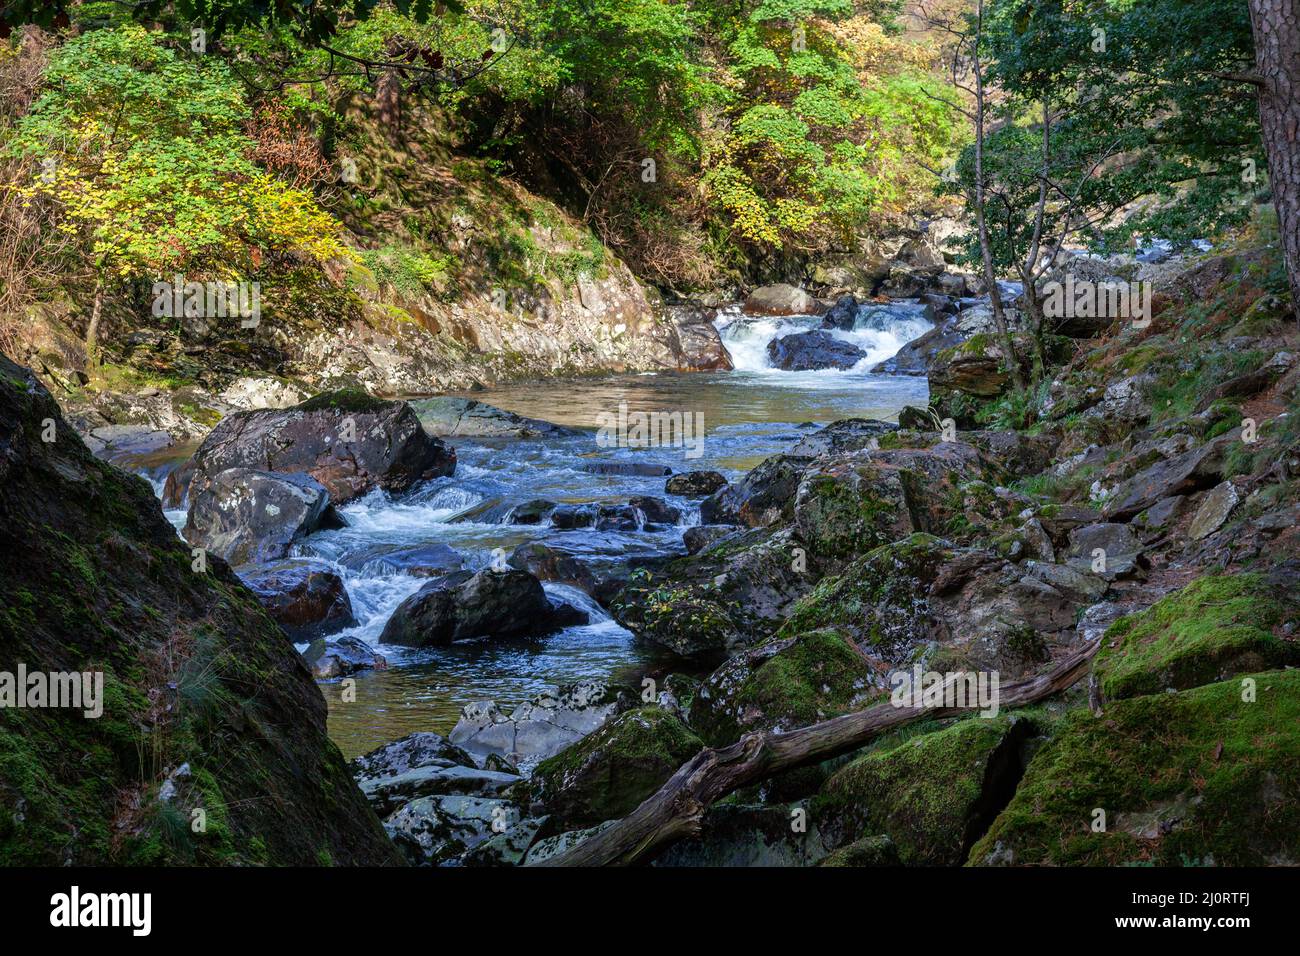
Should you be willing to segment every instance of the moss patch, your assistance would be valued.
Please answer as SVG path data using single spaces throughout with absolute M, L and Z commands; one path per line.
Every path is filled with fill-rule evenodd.
M 1112 700 L 1211 683 L 1236 674 L 1296 663 L 1300 658 L 1300 645 L 1278 636 L 1284 622 L 1296 623 L 1300 608 L 1258 574 L 1208 575 L 1167 596 L 1140 613 L 1127 616 L 1109 628 L 1094 665 L 1105 697 Z
M 1033 722 L 1009 715 L 992 719 L 970 718 L 942 730 L 913 738 L 890 750 L 871 752 L 851 762 L 830 778 L 809 810 L 823 837 L 832 843 L 854 841 L 865 835 L 887 833 L 904 865 L 956 865 L 963 860 L 968 849 L 1009 798 L 1020 775 L 1021 746 L 1037 731 Z
M 1012 801 L 971 851 L 969 863 L 1085 865 L 1253 865 L 1300 864 L 1300 671 L 1274 671 L 1253 675 L 1256 700 L 1243 700 L 1243 680 L 1232 680 L 1177 693 L 1146 696 L 1111 703 L 1100 718 L 1080 709 L 1064 718 L 1061 730 L 1033 758 Z M 1095 810 L 1105 811 L 1105 832 L 1094 831 Z

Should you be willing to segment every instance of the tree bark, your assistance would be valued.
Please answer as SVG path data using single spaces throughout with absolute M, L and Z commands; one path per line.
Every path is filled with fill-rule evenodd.
M 1279 219 L 1280 232 L 1294 311 L 1300 318 L 1300 0 L 1249 0 L 1255 51 L 1256 74 L 1263 80 L 1257 88 L 1262 137 L 1268 160 L 1270 186 Z
M 785 734 L 752 733 L 726 748 L 704 750 L 680 768 L 667 783 L 628 816 L 576 846 L 537 865 L 550 866 L 628 865 L 648 861 L 677 839 L 697 833 L 705 812 L 712 803 L 736 789 L 788 770 L 817 763 L 858 749 L 885 732 L 923 718 L 942 718 L 971 714 L 969 708 L 904 708 L 885 702 L 866 710 L 841 716 Z M 1044 674 L 1000 688 L 1000 708 L 1024 706 L 1057 693 L 1073 685 L 1085 675 L 1100 642 L 1092 640 Z

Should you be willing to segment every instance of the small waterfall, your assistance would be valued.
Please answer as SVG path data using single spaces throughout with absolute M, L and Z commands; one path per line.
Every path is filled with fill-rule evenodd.
M 817 316 L 766 317 L 745 315 L 737 309 L 720 311 L 715 323 L 738 371 L 780 375 L 818 375 L 841 376 L 869 371 L 876 364 L 892 357 L 906 344 L 933 328 L 932 313 L 923 305 L 902 302 L 882 304 L 868 302 L 860 305 L 852 331 L 828 330 L 833 337 L 855 344 L 868 354 L 848 372 L 830 369 L 811 373 L 790 373 L 771 368 L 766 347 L 770 341 L 787 335 L 821 328 L 822 319 Z

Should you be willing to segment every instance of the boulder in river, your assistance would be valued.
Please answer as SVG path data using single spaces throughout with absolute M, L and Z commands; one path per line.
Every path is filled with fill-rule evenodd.
M 810 294 L 804 290 L 792 285 L 782 283 L 757 288 L 747 298 L 742 307 L 744 312 L 751 315 L 781 316 L 817 314 L 818 310 L 817 300 Z
M 553 581 L 575 587 L 589 594 L 595 590 L 597 582 L 591 570 L 578 558 L 568 551 L 539 542 L 525 542 L 514 549 L 507 562 L 512 567 L 527 571 L 543 581 Z
M 830 333 L 818 329 L 785 336 L 768 342 L 767 350 L 770 363 L 775 367 L 788 371 L 802 371 L 832 368 L 849 370 L 868 354 L 856 345 L 833 337 Z
M 537 578 L 529 572 L 513 568 L 503 571 L 488 568 L 477 572 L 460 571 L 432 580 L 397 607 L 381 635 L 379 642 L 417 647 L 446 645 L 458 640 L 477 637 L 510 638 L 539 636 L 580 621 L 575 620 L 573 608 L 552 606 Z
M 583 434 L 579 430 L 516 414 L 476 400 L 447 396 L 420 400 L 415 406 L 420 421 L 430 434 L 445 438 L 510 438 L 517 439 L 569 437 Z
M 312 643 L 302 656 L 317 680 L 331 680 L 369 669 L 383 670 L 387 668 L 387 660 L 358 638 L 351 637 L 321 638 Z
M 341 526 L 341 520 L 332 507 L 328 490 L 312 477 L 302 474 L 282 474 L 243 468 L 229 468 L 212 475 L 200 485 L 192 486 L 188 516 L 182 534 L 189 543 L 221 557 L 232 565 L 272 561 L 286 557 L 292 544 L 317 529 Z
M 240 468 L 310 475 L 327 489 L 334 504 L 343 504 L 377 487 L 392 492 L 405 492 L 418 481 L 453 474 L 456 462 L 454 450 L 426 432 L 408 403 L 378 400 L 358 391 L 342 391 L 323 394 L 289 409 L 260 409 L 232 414 L 218 423 L 195 453 L 190 497 L 225 469 Z
M 589 473 L 600 475 L 644 477 L 665 477 L 672 474 L 672 469 L 666 466 L 647 462 L 629 461 L 594 460 L 582 463 L 582 470 Z
M 727 484 L 726 478 L 717 471 L 692 471 L 670 476 L 665 485 L 665 493 L 687 497 L 701 497 L 710 495 Z
M 310 559 L 289 559 L 243 568 L 240 573 L 241 578 L 271 615 L 294 641 L 312 640 L 356 624 L 348 594 L 341 577 L 328 564 Z
M 629 499 L 629 505 L 639 510 L 644 516 L 646 522 L 655 524 L 668 525 L 674 525 L 681 519 L 681 513 L 679 509 L 667 503 L 662 499 L 654 496 L 637 496 Z
M 853 294 L 846 294 L 839 297 L 834 304 L 823 316 L 822 329 L 832 330 L 851 331 L 854 327 L 859 307 L 858 299 Z

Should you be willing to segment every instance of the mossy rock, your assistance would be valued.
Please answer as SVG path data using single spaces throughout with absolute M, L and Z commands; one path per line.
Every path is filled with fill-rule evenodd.
M 783 637 L 818 628 L 842 627 L 860 644 L 882 647 L 913 639 L 924 632 L 926 582 L 932 579 L 937 568 L 954 553 L 946 543 L 931 535 L 918 533 L 896 542 L 874 549 L 848 565 L 841 575 L 821 581 L 811 593 L 797 602 L 778 635 Z
M 887 835 L 877 835 L 860 839 L 833 852 L 823 859 L 819 865 L 823 867 L 896 867 L 901 865 L 897 848 Z
M 205 572 L 194 570 L 192 555 L 165 518 L 149 483 L 94 458 L 32 374 L 0 358 L 0 536 L 0 671 L 15 672 L 19 661 L 42 671 L 103 673 L 102 716 L 62 707 L 0 708 L 0 865 L 314 865 L 324 857 L 341 866 L 397 863 L 398 857 L 326 732 L 326 703 L 289 639 L 224 562 L 211 560 Z M 49 420 L 55 422 L 55 442 L 41 439 Z M 201 810 L 205 829 L 192 828 Z
M 1011 802 L 971 851 L 968 863 L 1014 865 L 1300 865 L 1300 672 L 1289 670 L 1263 673 L 1194 689 L 1114 701 L 1099 718 L 1085 709 L 1072 712 L 1032 760 Z M 1099 810 L 1105 813 L 1105 832 L 1097 832 Z
M 295 406 L 294 411 L 311 412 L 330 410 L 352 413 L 371 413 L 380 411 L 392 403 L 372 396 L 363 390 L 358 388 L 344 388 L 321 393 Z
M 705 746 L 701 740 L 676 716 L 661 708 L 649 706 L 626 712 L 554 756 L 538 764 L 522 796 L 553 817 L 547 828 L 575 829 L 627 815 L 666 782 L 677 769 Z
M 1119 620 L 1108 629 L 1094 666 L 1104 698 L 1112 700 L 1183 689 L 1219 681 L 1240 674 L 1300 663 L 1300 642 L 1281 635 L 1284 628 L 1293 634 L 1300 619 L 1300 607 L 1285 590 L 1274 586 L 1259 574 L 1207 575 L 1170 594 L 1143 611 Z
M 710 746 L 724 746 L 755 730 L 785 732 L 855 710 L 880 693 L 873 670 L 845 631 L 827 628 L 771 640 L 731 658 L 705 680 L 693 698 L 688 719 L 693 727 Z
M 891 749 L 866 753 L 832 775 L 813 802 L 809 813 L 828 845 L 847 844 L 865 835 L 886 833 L 896 848 L 899 861 L 905 865 L 957 865 L 1010 798 L 1022 772 L 1027 743 L 1037 734 L 1037 724 L 1021 717 L 1006 715 L 989 719 L 979 717 L 963 720 L 948 728 L 914 737 Z

